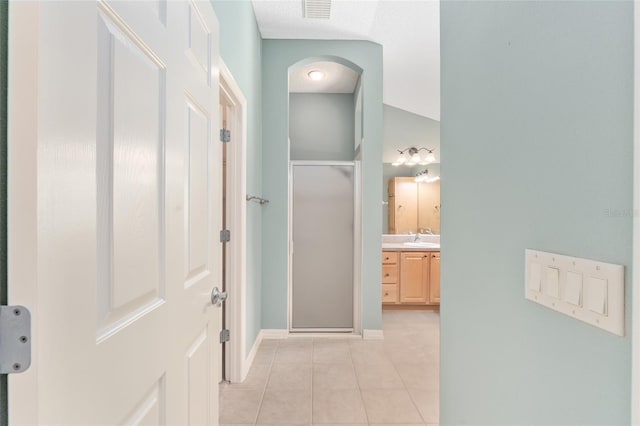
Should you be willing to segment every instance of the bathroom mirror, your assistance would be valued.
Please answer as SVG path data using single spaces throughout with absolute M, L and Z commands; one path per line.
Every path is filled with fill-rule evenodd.
M 419 170 L 411 168 L 401 168 L 395 167 L 390 164 L 384 164 L 383 171 L 384 175 L 383 224 L 383 232 L 391 234 L 424 233 L 440 234 L 440 181 L 426 182 L 416 182 L 415 175 L 427 168 L 430 176 L 434 177 L 439 176 L 439 164 L 432 164 L 428 166 L 418 166 Z

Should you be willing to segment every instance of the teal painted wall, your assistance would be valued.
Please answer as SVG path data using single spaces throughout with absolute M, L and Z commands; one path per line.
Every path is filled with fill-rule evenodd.
M 261 37 L 256 22 L 251 2 L 245 1 L 213 0 L 212 3 L 220 24 L 220 48 L 222 58 L 240 87 L 247 101 L 248 126 L 247 131 L 247 194 L 262 195 L 262 118 Z M 246 278 L 247 286 L 246 299 L 247 353 L 250 351 L 261 328 L 262 249 L 262 207 L 256 203 L 247 203 L 247 271 Z
M 354 147 L 355 107 L 353 94 L 321 93 L 291 93 L 289 100 L 290 104 L 289 113 L 290 160 L 323 160 L 352 161 L 354 157 Z
M 397 150 L 402 150 L 411 146 L 435 149 L 434 153 L 438 162 L 440 159 L 440 122 L 429 118 L 425 117 L 394 107 L 385 104 L 383 111 L 384 115 L 383 130 L 383 162 L 388 163 L 394 162 L 398 155 Z M 420 151 L 421 155 L 427 154 L 425 151 Z
M 382 197 L 382 162 L 381 158 L 382 134 L 382 46 L 369 42 L 357 41 L 263 40 L 263 194 L 271 200 L 263 215 L 263 287 L 262 324 L 264 329 L 283 329 L 287 327 L 287 291 L 288 237 L 287 233 L 288 205 L 288 67 L 310 57 L 334 56 L 344 58 L 362 68 L 364 112 L 364 142 L 362 154 L 363 207 L 363 328 L 368 329 L 381 329 L 381 304 L 380 281 L 382 217 L 380 206 Z
M 633 5 L 631 1 L 596 2 L 448 1 L 441 2 L 442 150 L 442 187 L 441 425 L 621 425 L 630 423 L 631 340 L 629 334 L 631 311 L 632 216 L 607 216 L 608 209 L 632 212 L 633 171 Z M 524 300 L 524 249 L 530 248 L 621 264 L 626 266 L 626 337 L 616 336 Z

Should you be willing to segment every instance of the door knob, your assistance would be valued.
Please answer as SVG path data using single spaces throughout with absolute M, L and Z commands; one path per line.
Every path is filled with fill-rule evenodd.
M 217 305 L 219 306 L 226 300 L 228 296 L 227 292 L 222 292 L 217 288 L 219 287 L 214 287 L 211 294 L 211 302 L 213 305 Z

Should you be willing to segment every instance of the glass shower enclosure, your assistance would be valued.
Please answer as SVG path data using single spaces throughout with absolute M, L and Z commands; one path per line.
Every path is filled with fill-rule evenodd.
M 290 286 L 289 327 L 291 332 L 350 332 L 354 330 L 354 294 L 356 217 L 356 199 L 357 193 L 356 162 L 317 162 L 291 161 L 290 173 Z

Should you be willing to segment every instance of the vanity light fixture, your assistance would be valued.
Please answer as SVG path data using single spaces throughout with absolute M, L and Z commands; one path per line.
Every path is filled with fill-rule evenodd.
M 419 148 L 414 147 L 410 147 L 403 150 L 398 150 L 399 155 L 396 161 L 392 163 L 393 166 L 397 166 L 401 165 L 412 166 L 419 164 L 420 165 L 426 165 L 432 163 L 436 161 L 435 156 L 433 153 L 434 149 L 427 148 L 423 147 Z M 419 151 L 423 150 L 427 151 L 427 155 L 423 158 L 419 155 Z
M 424 170 L 416 174 L 415 178 L 415 182 L 419 182 L 432 183 L 437 181 L 440 180 L 440 176 L 438 176 L 430 177 L 429 174 L 428 169 L 424 169 Z
M 307 74 L 310 79 L 314 81 L 318 81 L 323 79 L 325 75 L 324 72 L 317 70 L 313 70 L 307 73 Z

